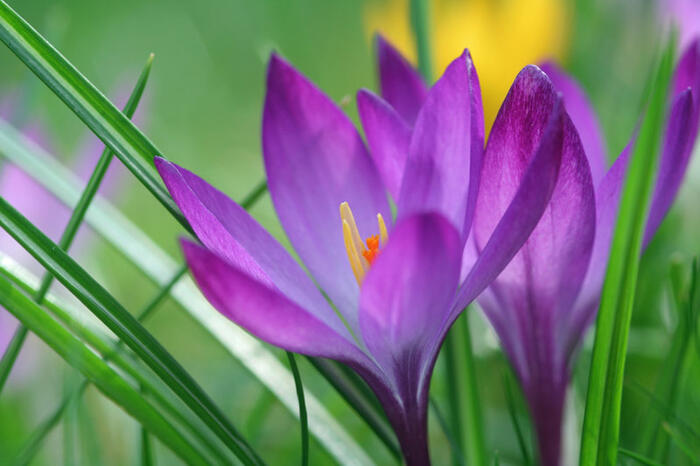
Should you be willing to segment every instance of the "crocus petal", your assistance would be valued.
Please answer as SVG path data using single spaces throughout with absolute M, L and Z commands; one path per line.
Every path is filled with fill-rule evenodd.
M 425 103 L 418 116 L 412 137 L 398 207 L 399 216 L 405 216 L 416 212 L 437 211 L 446 216 L 460 232 L 463 242 L 469 230 L 477 195 L 483 155 L 484 132 L 483 113 L 478 79 L 469 52 L 465 50 L 463 54 L 452 62 L 431 90 Z
M 666 129 L 657 175 L 644 237 L 644 247 L 650 241 L 674 200 L 679 189 L 688 165 L 697 133 L 697 128 L 692 128 L 692 94 L 690 89 L 687 89 L 678 96 L 673 104 Z
M 290 300 L 311 313 L 339 334 L 348 337 L 347 330 L 308 276 L 280 244 L 242 208 L 226 196 L 192 173 L 164 159 L 156 157 L 155 164 L 169 191 L 202 243 L 215 253 L 251 276 L 271 287 L 275 287 Z
M 359 289 L 349 264 L 344 242 L 339 207 L 342 202 L 348 202 L 352 209 L 359 231 L 368 236 L 377 232 L 377 214 L 381 213 L 386 220 L 391 218 L 389 205 L 384 187 L 359 135 L 351 122 L 336 105 L 304 77 L 279 57 L 273 54 L 268 69 L 267 91 L 263 119 L 263 152 L 270 193 L 279 218 L 293 246 L 318 283 L 344 315 L 352 328 L 357 328 L 357 303 Z
M 411 129 L 394 109 L 381 98 L 366 90 L 359 90 L 357 97 L 358 109 L 369 147 L 370 153 L 386 187 L 394 200 L 398 200 L 411 137 Z
M 593 246 L 596 218 L 594 189 L 587 160 L 577 133 L 570 119 L 564 116 L 563 149 L 558 178 L 549 202 L 539 222 L 521 249 L 490 287 L 497 303 L 484 306 L 501 339 L 508 342 L 507 346 L 523 352 L 527 366 L 519 375 L 524 385 L 529 388 L 531 379 L 541 377 L 540 372 L 551 373 L 557 385 L 566 386 L 565 370 L 567 366 L 566 349 L 562 344 L 564 331 L 569 320 L 573 303 L 578 294 L 587 270 Z M 522 354 L 510 354 L 517 362 L 516 367 L 522 366 Z M 539 382 L 530 388 L 536 390 Z
M 380 35 L 376 35 L 376 42 L 380 90 L 383 98 L 399 113 L 406 123 L 412 126 L 428 94 L 428 88 L 415 68 L 392 46 Z
M 587 326 L 591 322 L 597 308 L 614 231 L 623 183 L 631 152 L 633 148 L 633 142 L 629 142 L 596 189 L 596 227 L 593 248 L 588 269 L 578 297 L 569 320 L 568 328 L 565 332 L 566 338 L 567 354 L 571 354 L 580 341 L 583 332 Z
M 187 263 L 198 286 L 207 299 L 214 307 L 231 320 L 259 338 L 273 345 L 292 351 L 318 357 L 324 357 L 347 361 L 364 360 L 362 354 L 353 343 L 339 335 L 313 315 L 297 305 L 273 287 L 235 266 L 206 248 L 184 239 L 181 243 Z
M 562 157 L 569 149 L 571 127 L 564 124 L 567 118 L 561 102 L 550 80 L 538 67 L 530 65 L 521 71 L 506 97 L 493 126 L 484 157 L 484 165 L 472 232 L 480 254 L 460 290 L 455 305 L 453 318 L 487 286 L 499 274 L 521 247 L 537 224 L 549 201 L 555 186 Z
M 420 349 L 426 347 L 428 342 L 436 336 L 442 321 L 449 311 L 458 282 L 460 266 L 460 239 L 457 231 L 441 214 L 429 213 L 408 217 L 398 222 L 391 235 L 388 243 L 370 269 L 362 285 L 360 304 L 360 325 L 364 342 L 382 367 L 396 379 L 405 379 L 407 371 L 415 373 L 425 361 Z
M 674 95 L 678 95 L 690 87 L 694 93 L 693 99 L 696 106 L 700 96 L 697 91 L 700 87 L 700 38 L 695 38 L 688 46 L 683 53 L 676 67 L 673 81 L 674 85 Z
M 576 81 L 552 62 L 548 62 L 541 65 L 541 69 L 548 75 L 558 92 L 561 92 L 566 109 L 578 132 L 590 166 L 594 185 L 596 187 L 607 171 L 606 152 L 602 135 L 595 113 L 587 97 Z

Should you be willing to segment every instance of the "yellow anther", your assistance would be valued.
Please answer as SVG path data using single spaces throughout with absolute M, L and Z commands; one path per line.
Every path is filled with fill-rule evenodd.
M 347 221 L 343 219 L 343 233 L 344 241 L 349 261 L 353 272 L 358 283 L 361 283 L 362 279 L 364 278 L 365 272 L 361 259 L 362 259 L 358 252 L 353 240 L 351 227 Z
M 377 216 L 380 240 L 380 248 L 384 248 L 388 240 L 388 234 L 386 226 L 383 218 L 380 212 Z
M 347 254 L 353 272 L 358 283 L 360 285 L 372 263 L 379 253 L 381 249 L 386 245 L 388 238 L 388 233 L 385 223 L 381 214 L 377 214 L 379 236 L 370 236 L 367 241 L 367 247 L 362 240 L 353 215 L 347 201 L 340 204 L 340 215 L 343 227 L 343 236 Z

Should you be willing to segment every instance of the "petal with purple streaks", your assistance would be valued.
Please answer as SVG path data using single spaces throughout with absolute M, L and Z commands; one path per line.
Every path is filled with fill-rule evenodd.
M 386 191 L 357 131 L 347 116 L 328 98 L 290 65 L 274 54 L 269 63 L 262 132 L 264 160 L 271 197 L 282 226 L 295 249 L 320 286 L 328 295 L 353 328 L 357 329 L 357 304 L 359 289 L 348 262 L 339 215 L 339 207 L 342 202 L 349 202 L 361 233 L 368 235 L 377 233 L 377 214 L 381 213 L 386 220 L 391 218 Z

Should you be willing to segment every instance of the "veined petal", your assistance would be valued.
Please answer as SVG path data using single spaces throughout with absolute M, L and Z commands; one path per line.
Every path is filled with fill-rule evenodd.
M 365 343 L 380 365 L 401 384 L 407 373 L 421 370 L 429 355 L 422 352 L 436 336 L 443 320 L 449 312 L 459 278 L 461 245 L 457 230 L 441 214 L 429 213 L 408 217 L 398 222 L 389 239 L 388 243 L 370 269 L 362 286 L 360 301 L 360 326 Z
M 436 211 L 446 216 L 460 232 L 464 242 L 470 227 L 477 196 L 483 156 L 484 133 L 483 112 L 477 75 L 469 52 L 465 50 L 463 54 L 452 62 L 430 92 L 416 122 L 412 137 L 398 204 L 399 217 L 419 212 Z
M 606 151 L 604 141 L 596 115 L 589 101 L 584 92 L 575 80 L 569 76 L 555 64 L 550 61 L 541 65 L 541 69 L 548 75 L 558 92 L 562 93 L 566 110 L 578 132 L 590 167 L 594 186 L 598 185 L 607 171 Z
M 400 52 L 387 42 L 381 35 L 376 35 L 376 43 L 380 90 L 382 97 L 398 112 L 408 125 L 412 126 L 428 94 L 428 87 L 416 70 Z
M 480 255 L 459 291 L 453 312 L 453 318 L 487 286 L 494 280 L 522 246 L 539 221 L 550 199 L 556 183 L 562 158 L 571 148 L 573 127 L 565 124 L 568 118 L 551 82 L 545 74 L 535 66 L 531 65 L 520 71 L 497 116 L 491 132 L 485 154 L 481 182 L 472 231 Z
M 673 202 L 679 189 L 688 165 L 697 134 L 697 127 L 693 128 L 693 99 L 691 89 L 686 89 L 675 100 L 672 106 L 664 136 L 661 158 L 659 164 L 644 237 L 644 248 L 649 243 Z
M 263 152 L 270 193 L 278 216 L 293 246 L 320 286 L 328 295 L 353 328 L 357 328 L 357 306 L 359 289 L 348 261 L 338 209 L 342 201 L 351 204 L 358 229 L 363 232 L 374 232 L 377 228 L 377 214 L 381 213 L 385 219 L 391 219 L 391 214 L 385 189 L 359 135 L 351 122 L 335 104 L 290 65 L 274 54 L 268 68 L 267 92 L 263 118 Z
M 358 109 L 369 147 L 370 153 L 387 189 L 395 201 L 398 200 L 407 157 L 411 135 L 411 129 L 393 108 L 381 98 L 366 90 L 359 90 L 357 97 Z
M 271 344 L 287 350 L 317 357 L 325 357 L 348 362 L 366 361 L 364 355 L 352 342 L 341 336 L 313 315 L 289 299 L 268 283 L 262 281 L 222 258 L 206 248 L 187 240 L 181 242 L 187 263 L 198 286 L 210 303 L 225 316 L 257 337 Z
M 215 253 L 259 281 L 277 289 L 290 300 L 311 313 L 342 336 L 349 338 L 347 330 L 308 276 L 280 244 L 242 208 L 229 198 L 192 173 L 164 159 L 156 157 L 155 164 L 169 191 L 202 243 Z
M 484 306 L 488 316 L 498 331 L 504 321 L 516 330 L 508 329 L 500 337 L 504 340 L 520 340 L 526 363 L 521 379 L 526 383 L 541 372 L 554 372 L 563 379 L 558 382 L 565 386 L 564 370 L 567 366 L 566 333 L 572 306 L 579 292 L 587 270 L 593 247 L 596 217 L 594 188 L 587 159 L 577 133 L 570 119 L 564 115 L 563 124 L 563 151 L 558 177 L 549 202 L 541 218 L 523 246 L 489 288 L 497 300 L 497 305 Z M 521 365 L 522 356 L 515 355 Z

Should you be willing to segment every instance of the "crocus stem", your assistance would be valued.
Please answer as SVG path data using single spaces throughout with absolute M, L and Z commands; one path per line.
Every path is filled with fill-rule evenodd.
M 432 83 L 432 72 L 433 68 L 430 37 L 429 0 L 411 0 L 410 5 L 410 19 L 416 43 L 418 62 L 418 68 L 426 83 Z

